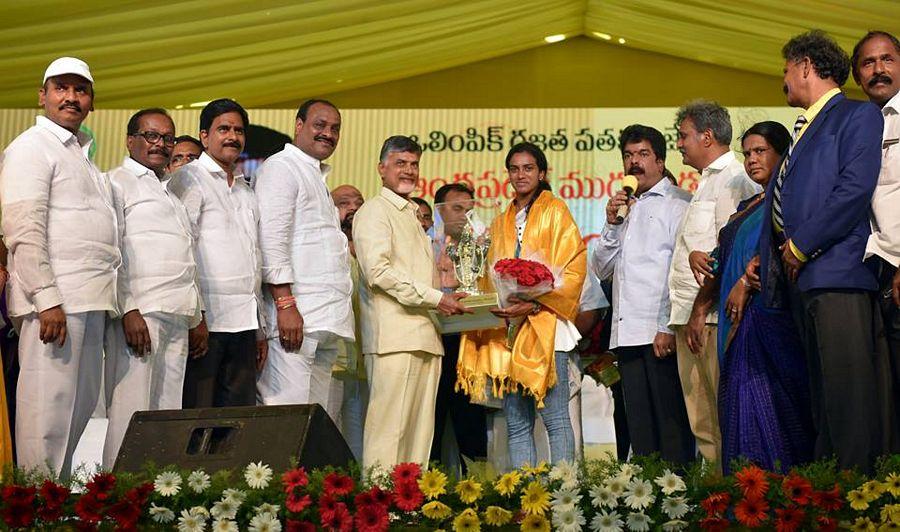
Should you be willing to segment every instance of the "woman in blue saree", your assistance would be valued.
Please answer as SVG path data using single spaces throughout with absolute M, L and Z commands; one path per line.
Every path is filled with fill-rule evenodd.
M 744 458 L 766 469 L 785 471 L 812 458 L 813 427 L 811 415 L 804 350 L 789 310 L 766 308 L 745 274 L 748 263 L 758 255 L 758 243 L 764 212 L 764 192 L 742 202 L 728 224 L 721 229 L 717 251 L 718 267 L 713 269 L 718 288 L 718 350 L 720 366 L 719 393 L 719 418 L 722 437 L 722 466 L 727 475 L 732 459 Z M 751 127 L 742 137 L 745 169 L 750 177 L 764 188 L 777 168 L 790 143 L 790 135 L 784 126 L 775 122 L 761 122 Z

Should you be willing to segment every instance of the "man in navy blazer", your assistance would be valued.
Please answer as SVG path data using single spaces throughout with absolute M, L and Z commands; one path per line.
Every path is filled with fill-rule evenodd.
M 883 411 L 890 396 L 884 385 L 874 348 L 872 296 L 878 285 L 871 267 L 862 261 L 869 233 L 869 204 L 879 176 L 883 118 L 878 108 L 871 103 L 848 100 L 840 91 L 850 72 L 849 57 L 833 40 L 821 31 L 812 31 L 792 38 L 784 47 L 784 90 L 789 105 L 806 109 L 794 125 L 794 140 L 787 156 L 774 173 L 766 193 L 766 214 L 760 240 L 761 280 L 764 299 L 770 306 L 790 305 L 806 348 L 816 430 L 816 458 L 836 454 L 840 466 L 870 471 L 876 457 L 884 451 Z

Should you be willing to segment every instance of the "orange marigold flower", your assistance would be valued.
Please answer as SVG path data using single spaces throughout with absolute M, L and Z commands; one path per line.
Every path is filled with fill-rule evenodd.
M 769 506 L 767 501 L 760 497 L 746 497 L 735 506 L 735 515 L 739 522 L 748 527 L 754 528 L 759 526 L 769 518 L 768 514 Z
M 708 517 L 712 517 L 724 513 L 731 501 L 731 497 L 729 493 L 725 492 L 718 492 L 711 494 L 701 502 L 701 505 L 707 513 Z
M 775 527 L 777 532 L 795 532 L 801 529 L 805 519 L 806 515 L 802 509 L 795 507 L 787 507 L 787 508 L 775 510 L 776 516 Z
M 812 495 L 812 500 L 814 505 L 819 507 L 828 512 L 835 512 L 841 509 L 843 504 L 840 485 L 836 483 L 833 489 L 825 491 L 814 491 Z
M 767 491 L 769 486 L 766 474 L 763 470 L 756 466 L 748 466 L 735 474 L 735 478 L 739 487 L 744 495 L 749 498 L 762 498 Z
M 813 493 L 813 487 L 809 480 L 796 475 L 789 475 L 782 481 L 782 487 L 784 494 L 796 504 L 801 506 L 809 504 Z

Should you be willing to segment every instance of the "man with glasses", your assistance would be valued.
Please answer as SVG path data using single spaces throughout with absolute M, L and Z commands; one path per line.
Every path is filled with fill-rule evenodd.
M 196 328 L 192 335 L 198 338 L 189 355 L 195 358 L 205 355 L 207 340 L 206 329 L 198 327 L 201 320 L 201 301 L 193 252 L 190 222 L 183 204 L 162 183 L 173 148 L 176 144 L 174 122 L 163 109 L 153 108 L 139 111 L 128 121 L 126 143 L 129 154 L 121 166 L 109 172 L 117 221 L 122 261 L 118 274 L 118 301 L 121 320 L 111 320 L 107 326 L 106 381 L 109 423 L 103 455 L 103 468 L 112 467 L 132 414 L 138 410 L 181 409 L 183 383 L 188 354 L 189 329 Z
M 189 135 L 181 135 L 174 138 L 174 146 L 171 151 L 171 157 L 166 169 L 166 173 L 173 173 L 179 168 L 199 158 L 203 151 L 202 143 L 197 139 Z
M 70 475 L 72 455 L 99 398 L 102 366 L 102 345 L 107 312 L 116 313 L 116 270 L 120 261 L 110 183 L 89 158 L 92 140 L 79 129 L 94 105 L 93 78 L 86 62 L 66 56 L 52 62 L 45 72 L 38 97 L 45 114 L 37 117 L 35 125 L 17 137 L 5 150 L 0 179 L 3 231 L 9 251 L 9 312 L 20 324 L 20 372 L 17 395 L 17 464 L 24 469 L 43 468 L 66 479 Z

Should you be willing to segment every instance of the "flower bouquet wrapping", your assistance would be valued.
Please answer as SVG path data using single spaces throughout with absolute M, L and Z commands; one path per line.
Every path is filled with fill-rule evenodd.
M 491 275 L 494 286 L 499 295 L 502 306 L 507 306 L 511 297 L 526 301 L 534 301 L 539 297 L 553 290 L 557 281 L 560 277 L 559 272 L 555 275 L 551 268 L 535 257 L 530 258 L 505 258 L 496 261 L 491 269 Z M 507 348 L 512 349 L 519 327 L 525 318 L 519 318 L 515 320 L 507 320 Z

